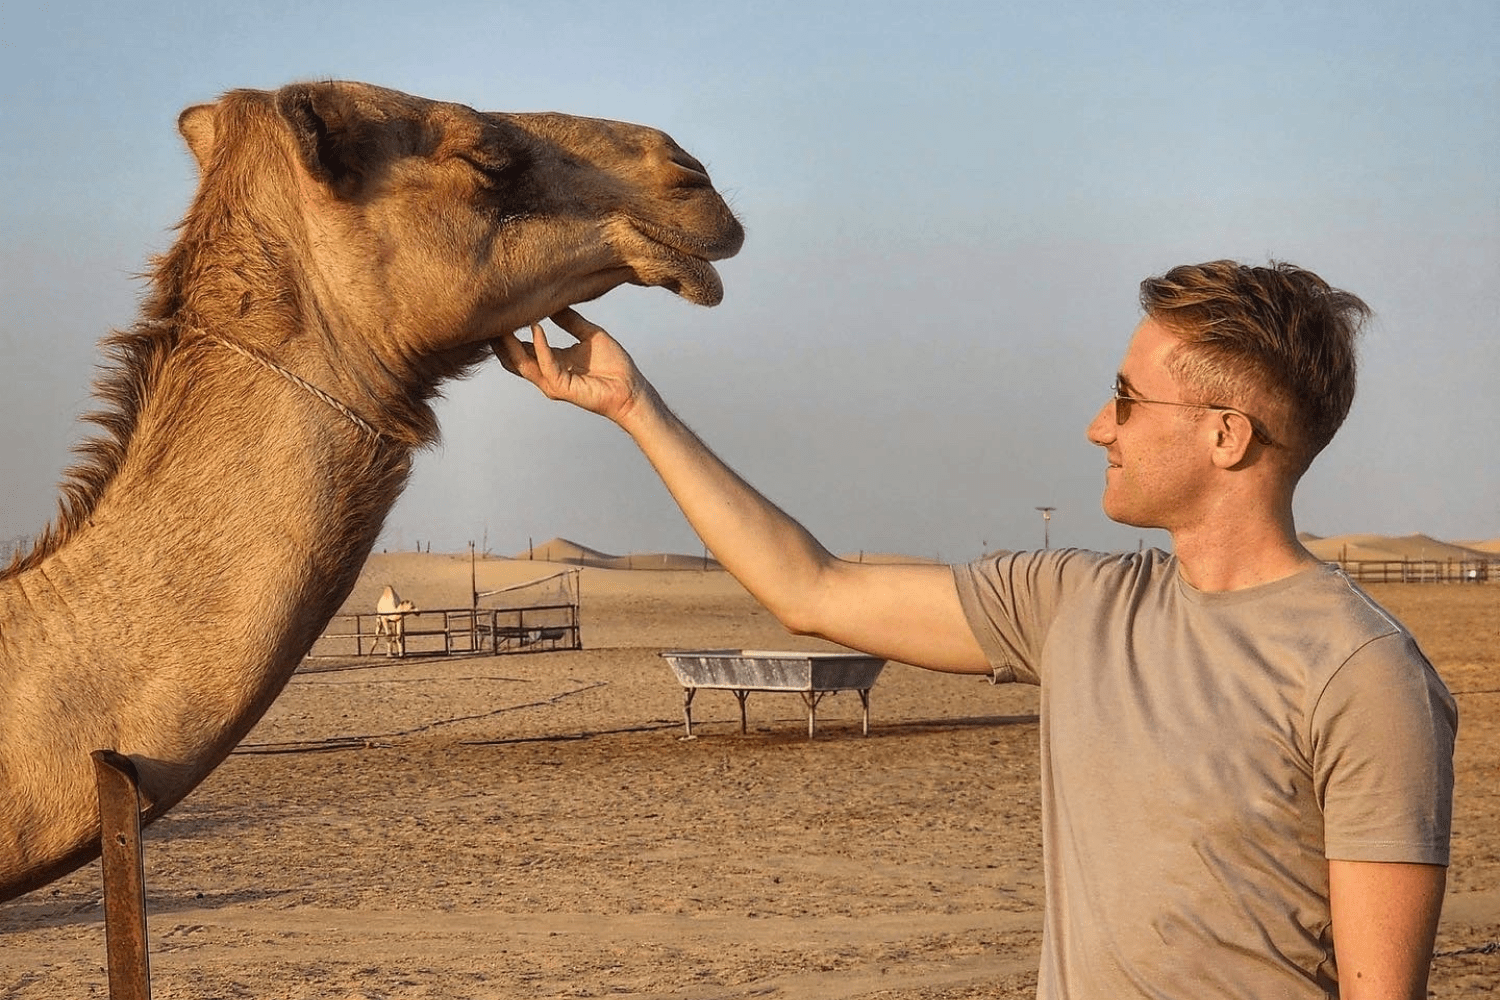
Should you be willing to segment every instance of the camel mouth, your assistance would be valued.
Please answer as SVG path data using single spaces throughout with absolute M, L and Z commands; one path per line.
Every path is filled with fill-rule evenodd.
M 724 294 L 722 279 L 713 265 L 705 260 L 674 251 L 659 257 L 649 269 L 633 268 L 639 285 L 663 288 L 695 304 L 711 307 L 720 304 Z
M 726 212 L 724 219 L 718 220 L 718 229 L 707 238 L 697 238 L 685 231 L 663 227 L 638 218 L 627 219 L 630 236 L 626 262 L 637 284 L 664 288 L 685 299 L 700 305 L 713 306 L 721 303 L 724 292 L 722 279 L 711 261 L 726 258 L 737 252 L 743 240 L 743 231 L 738 221 Z

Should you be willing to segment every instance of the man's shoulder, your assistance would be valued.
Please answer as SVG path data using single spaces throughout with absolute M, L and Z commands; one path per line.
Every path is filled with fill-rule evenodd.
M 1256 610 L 1256 627 L 1266 636 L 1268 648 L 1283 650 L 1287 657 L 1301 659 L 1307 670 L 1306 683 L 1309 696 L 1319 700 L 1335 678 L 1357 690 L 1389 690 L 1413 685 L 1413 692 L 1435 683 L 1442 688 L 1433 667 L 1407 628 L 1336 566 L 1324 564 L 1305 573 L 1278 594 L 1274 603 Z
M 1094 581 L 1103 582 L 1108 579 L 1173 580 L 1177 573 L 1176 559 L 1169 554 L 1154 548 L 1131 552 L 1110 552 L 1079 548 L 1058 548 L 1041 550 L 998 551 L 987 554 L 969 565 L 982 574 L 1012 576 L 1016 575 L 1056 577 L 1077 582 Z
M 1410 634 L 1397 618 L 1377 602 L 1335 565 L 1324 564 L 1307 572 L 1297 587 L 1290 590 L 1287 597 L 1297 607 L 1318 615 L 1326 627 L 1337 627 L 1351 644 L 1362 645 L 1372 640 L 1388 636 L 1399 636 L 1410 640 Z
M 995 552 L 955 569 L 961 595 L 973 595 L 979 602 L 1008 606 L 1017 601 L 1032 602 L 1041 609 L 1060 612 L 1067 608 L 1069 614 L 1099 614 L 1116 605 L 1161 603 L 1147 600 L 1147 594 L 1174 586 L 1179 574 L 1175 557 L 1156 548 L 1132 552 L 1107 552 L 1077 548 L 1056 549 Z

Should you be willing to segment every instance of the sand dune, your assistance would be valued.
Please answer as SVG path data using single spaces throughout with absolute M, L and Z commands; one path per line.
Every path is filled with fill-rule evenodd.
M 1500 545 L 1489 551 L 1454 543 L 1444 542 L 1420 533 L 1400 537 L 1371 534 L 1347 534 L 1328 537 L 1320 537 L 1304 533 L 1298 536 L 1313 554 L 1324 560 L 1376 561 L 1383 560 L 1419 560 L 1454 561 L 1485 559 L 1500 551 Z
M 512 558 L 516 560 L 543 561 L 581 565 L 590 565 L 614 560 L 619 557 L 561 538 L 555 538 L 517 553 Z
M 699 570 L 720 568 L 715 561 L 704 556 L 667 553 L 633 553 L 625 555 L 614 555 L 562 538 L 555 538 L 517 554 L 513 558 L 519 561 L 543 561 L 601 569 L 658 570 Z

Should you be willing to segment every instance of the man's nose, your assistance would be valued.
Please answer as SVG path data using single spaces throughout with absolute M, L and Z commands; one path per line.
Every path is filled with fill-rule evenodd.
M 1089 441 L 1093 444 L 1103 447 L 1113 442 L 1115 438 L 1117 425 L 1112 411 L 1113 401 L 1111 400 L 1102 405 L 1092 422 L 1087 427 L 1086 434 Z

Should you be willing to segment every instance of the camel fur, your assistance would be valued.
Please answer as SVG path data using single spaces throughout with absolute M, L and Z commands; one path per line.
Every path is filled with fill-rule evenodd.
M 556 114 L 487 113 L 358 83 L 330 82 L 235 92 L 182 112 L 178 127 L 199 167 L 198 191 L 170 249 L 155 262 L 141 321 L 104 342 L 112 367 L 101 379 L 100 436 L 82 447 L 84 461 L 64 486 L 60 514 L 31 551 L 0 574 L 0 900 L 40 887 L 99 854 L 99 832 L 91 750 L 114 749 L 131 757 L 141 774 L 145 821 L 161 816 L 215 768 L 259 719 L 345 598 L 409 474 L 413 451 L 437 437 L 430 401 L 445 380 L 465 374 L 486 355 L 488 340 L 626 283 L 661 286 L 697 303 L 715 305 L 723 291 L 711 262 L 736 253 L 744 233 L 699 163 L 658 130 Z

